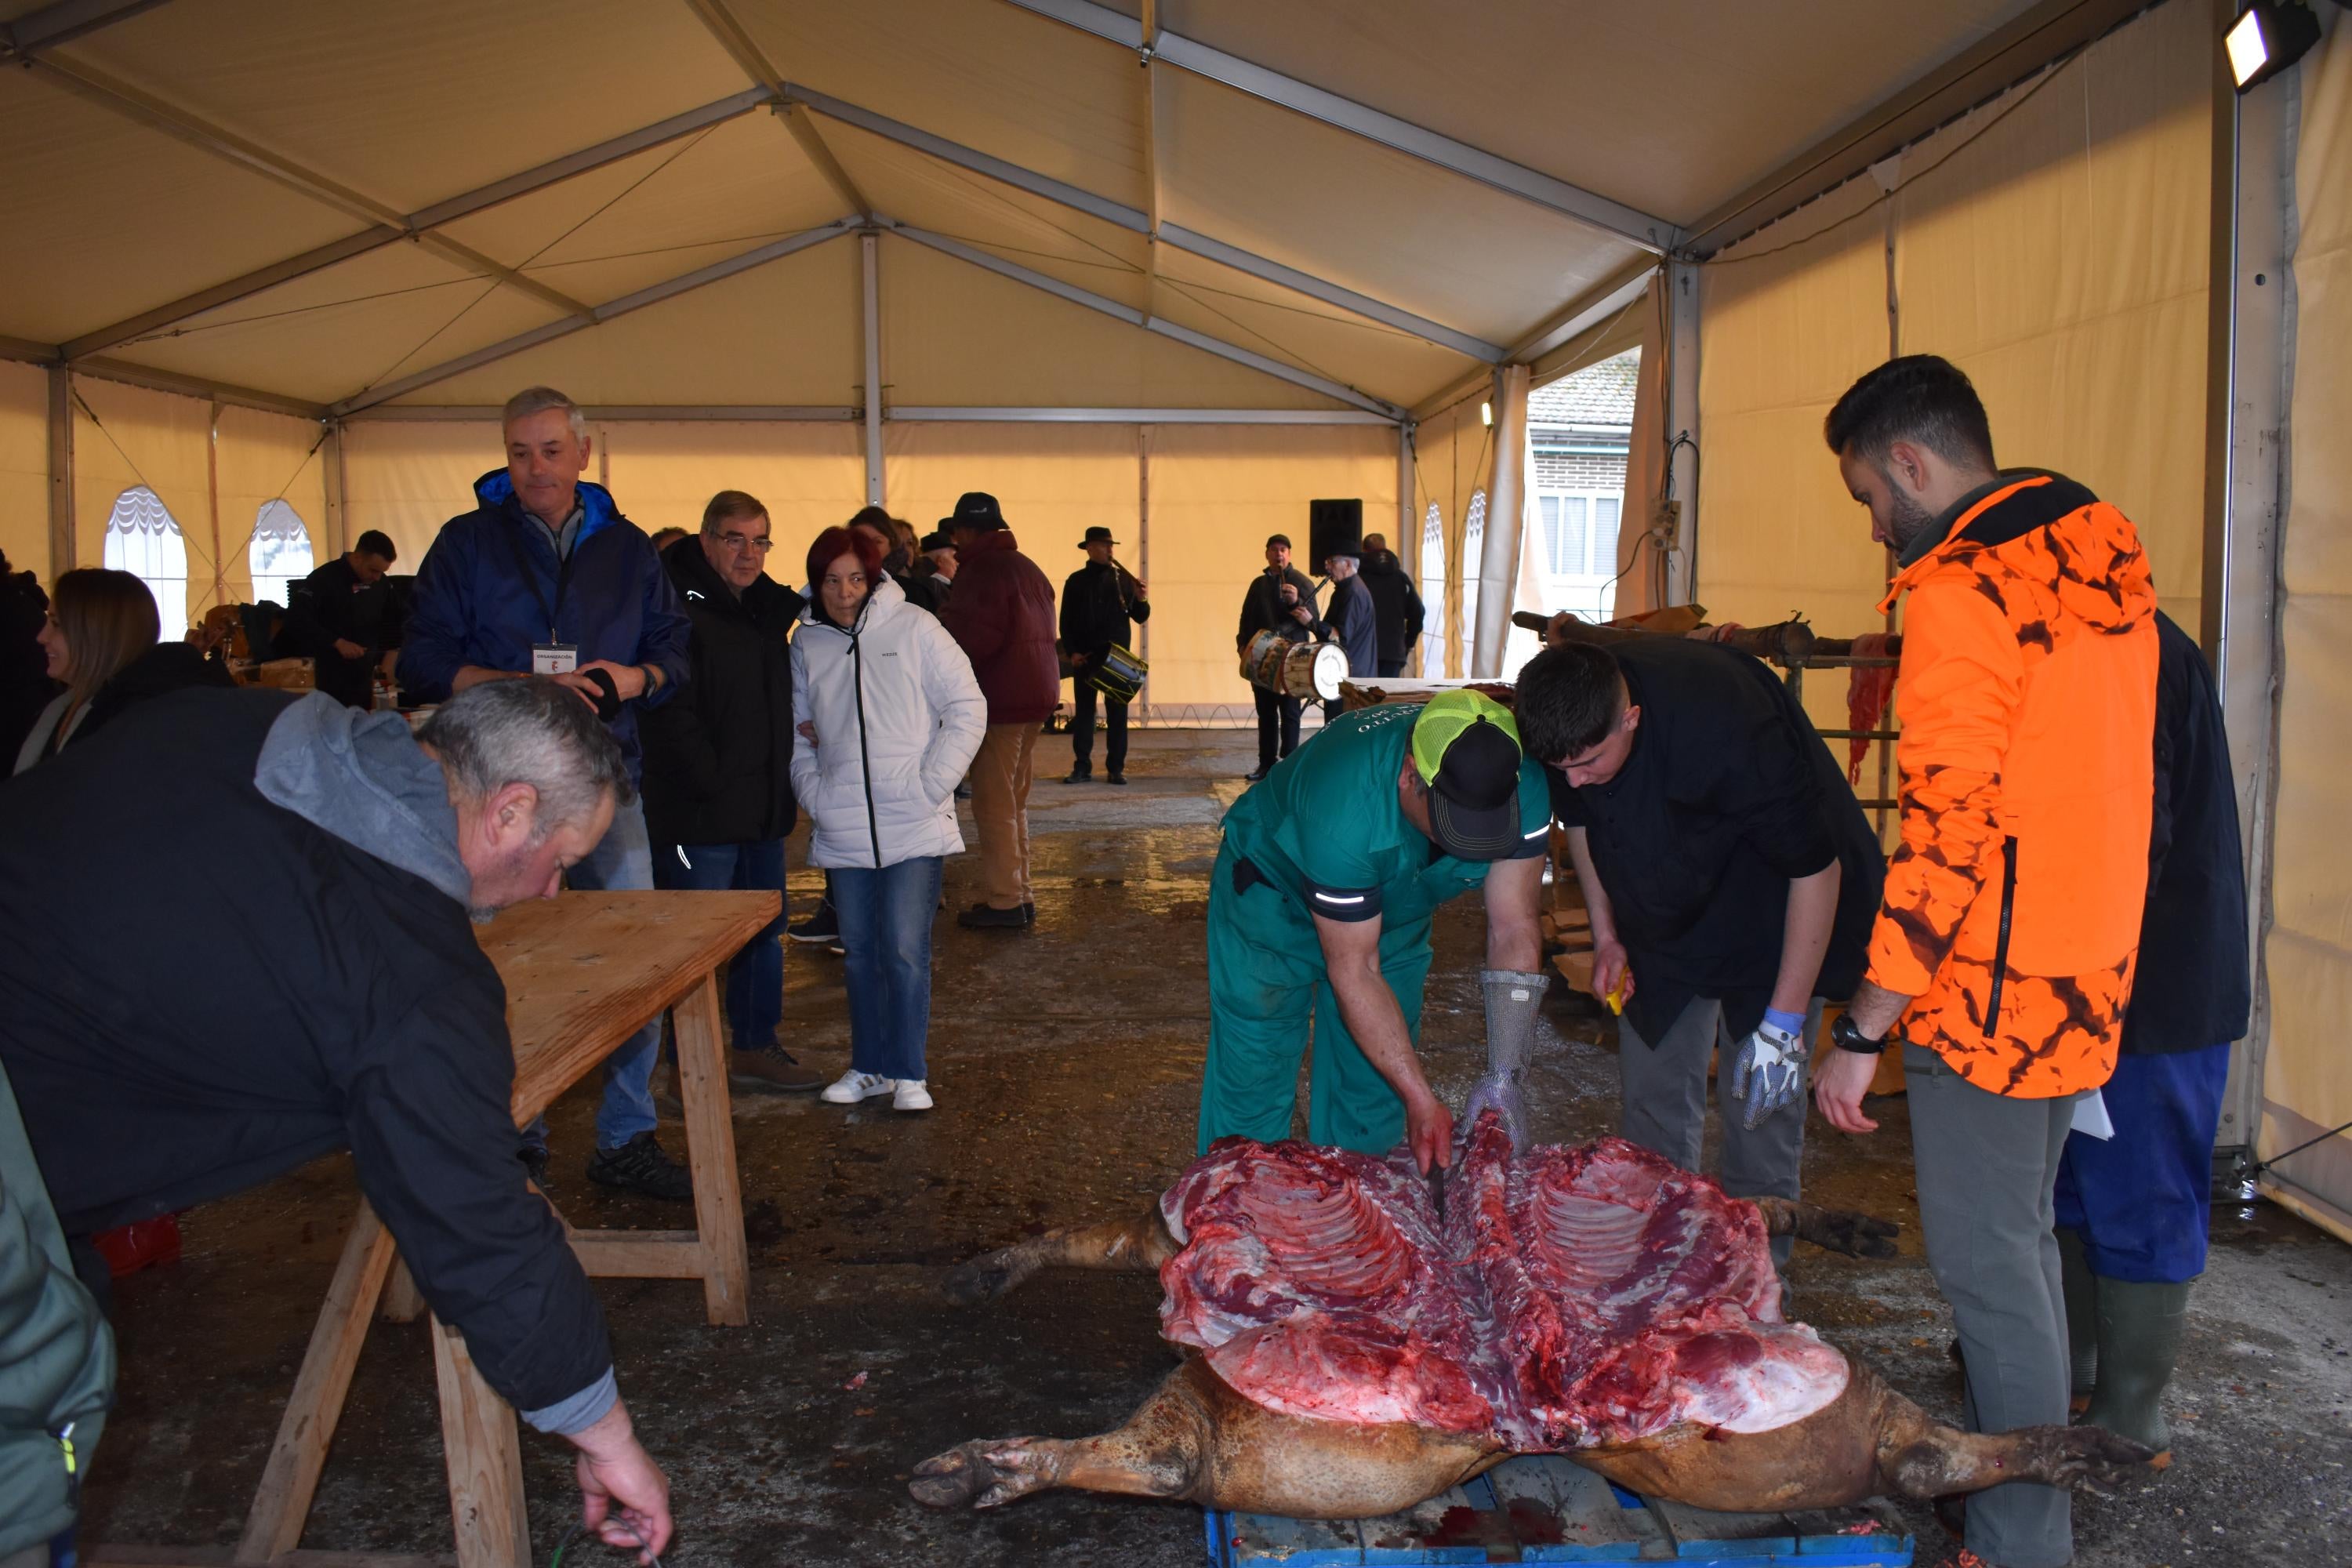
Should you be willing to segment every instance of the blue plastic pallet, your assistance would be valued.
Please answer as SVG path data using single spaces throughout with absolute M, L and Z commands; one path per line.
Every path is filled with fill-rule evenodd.
M 1376 1520 L 1318 1521 L 1212 1510 L 1205 1519 L 1209 1568 L 1325 1568 L 1328 1565 L 1517 1563 L 1675 1563 L 1683 1568 L 1762 1568 L 1769 1563 L 1817 1568 L 1909 1568 L 1915 1541 L 1892 1516 L 1868 1506 L 1790 1514 L 1718 1513 L 1638 1495 L 1554 1455 L 1511 1458 L 1482 1477 L 1402 1512 Z

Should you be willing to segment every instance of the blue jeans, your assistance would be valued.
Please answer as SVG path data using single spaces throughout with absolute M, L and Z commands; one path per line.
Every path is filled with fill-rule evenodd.
M 652 863 L 655 880 L 660 889 L 686 890 L 782 890 L 785 879 L 785 848 L 782 839 L 728 844 L 662 846 L 656 849 Z M 781 940 L 787 922 L 781 912 L 738 952 L 731 961 L 725 999 L 732 1048 L 755 1051 L 776 1047 L 781 1020 L 783 962 Z
M 835 868 L 829 873 L 844 949 L 851 1022 L 853 1068 L 879 1076 L 920 1080 L 927 1077 L 925 1058 L 931 984 L 931 933 L 941 888 L 942 857 L 920 857 L 881 868 Z
M 661 1041 L 661 1017 L 657 1015 L 606 1058 L 605 1090 L 595 1121 L 598 1148 L 615 1149 L 641 1133 L 655 1130 L 658 1121 L 649 1085 Z M 650 847 L 641 803 L 618 809 L 604 839 L 566 874 L 566 886 L 574 890 L 652 890 L 655 887 Z

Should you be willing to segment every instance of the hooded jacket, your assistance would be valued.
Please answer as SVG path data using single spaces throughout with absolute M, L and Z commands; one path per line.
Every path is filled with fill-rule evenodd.
M 934 616 L 908 604 L 897 584 L 887 578 L 874 585 L 853 625 L 845 629 L 824 617 L 820 598 L 804 607 L 791 652 L 795 731 L 792 761 L 793 786 L 813 822 L 807 861 L 816 867 L 879 868 L 921 857 L 952 855 L 963 847 L 952 795 L 976 754 L 989 721 L 987 702 L 961 648 Z M 796 731 L 802 722 L 811 725 L 816 739 Z
M 2099 1087 L 2112 1075 L 2132 986 L 2149 863 L 2158 647 L 2155 588 L 2134 525 L 2083 486 L 2055 474 L 2013 471 L 1961 502 L 1945 537 L 1899 573 L 1881 610 L 1909 595 L 1898 680 L 1904 722 L 1899 743 L 1901 841 L 1887 868 L 1884 906 L 1872 936 L 1869 980 L 1914 999 L 1898 1026 L 1905 1040 L 1933 1049 L 1976 1088 L 2021 1099 L 2046 1099 Z
M 209 660 L 188 644 L 162 643 L 147 649 L 104 684 L 79 711 L 68 715 L 70 692 L 59 692 L 40 713 L 16 754 L 15 772 L 22 773 L 46 759 L 60 754 L 68 744 L 87 741 L 126 711 L 152 699 L 194 687 L 231 688 L 235 683 L 225 665 Z
M 692 624 L 688 679 L 675 700 L 643 714 L 644 798 L 649 836 L 656 845 L 737 844 L 782 838 L 793 829 L 797 817 L 790 773 L 793 741 L 793 682 L 789 637 L 804 603 L 799 593 L 761 574 L 738 596 L 711 563 L 698 536 L 689 535 L 663 552 L 662 562 Z
M 189 690 L 148 701 L 46 765 L 0 786 L 0 1052 L 65 1232 L 76 1236 L 185 1208 L 246 1189 L 330 1152 L 349 1148 L 360 1188 L 386 1225 L 436 1314 L 459 1330 L 488 1384 L 541 1430 L 578 1431 L 612 1405 L 612 1361 L 601 1310 L 552 1212 L 527 1186 L 510 1109 L 514 1069 L 502 984 L 468 921 L 469 883 L 441 769 L 419 750 L 400 716 L 347 710 L 322 693 Z
M 989 725 L 1043 723 L 1058 705 L 1061 677 L 1055 648 L 1055 605 L 1053 586 L 1039 568 L 1019 550 L 1013 532 L 1001 527 L 980 534 L 968 549 L 960 550 L 955 588 L 938 616 L 965 653 L 986 700 Z
M 467 666 L 529 673 L 533 645 L 551 641 L 573 645 L 580 666 L 599 660 L 658 666 L 665 682 L 641 698 L 625 704 L 611 726 L 635 782 L 642 774 L 637 711 L 671 701 L 687 676 L 689 624 L 646 534 L 623 516 L 604 487 L 583 481 L 577 487 L 583 515 L 568 558 L 560 563 L 543 528 L 525 513 L 502 467 L 475 481 L 478 508 L 446 522 L 420 564 L 398 669 L 403 687 L 430 701 L 446 700 L 459 668 Z
M 1409 658 L 1412 649 L 1423 632 L 1425 605 L 1393 552 L 1382 551 L 1364 555 L 1360 574 L 1373 602 L 1378 660 L 1386 663 L 1401 663 Z

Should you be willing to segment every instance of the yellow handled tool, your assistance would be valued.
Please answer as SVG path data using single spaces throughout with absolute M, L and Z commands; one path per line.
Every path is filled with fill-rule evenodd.
M 1626 990 L 1631 979 L 1630 968 L 1621 971 L 1620 977 L 1604 999 L 1612 1015 L 1622 1016 Z

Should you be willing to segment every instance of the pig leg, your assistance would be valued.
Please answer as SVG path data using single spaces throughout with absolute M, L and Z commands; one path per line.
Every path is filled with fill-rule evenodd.
M 999 1299 L 1043 1268 L 1062 1267 L 1109 1270 L 1152 1271 L 1180 1250 L 1168 1231 L 1156 1204 L 1128 1219 L 1087 1226 L 1061 1227 L 965 1263 L 950 1273 L 944 1289 L 950 1299 L 961 1306 Z
M 1899 1228 L 1896 1225 L 1858 1212 L 1827 1209 L 1812 1205 L 1774 1197 L 1750 1199 L 1762 1214 L 1769 1236 L 1790 1235 L 1831 1251 L 1854 1257 L 1886 1258 L 1897 1255 L 1892 1238 Z
M 1891 1394 L 1878 1452 L 1878 1469 L 1889 1489 L 1923 1499 L 1970 1492 L 2021 1479 L 2063 1488 L 2117 1484 L 2154 1457 L 2150 1449 L 2095 1426 L 2040 1426 L 1997 1434 L 1971 1434 L 1935 1422 L 1909 1402 Z
M 1189 1500 L 1209 1507 L 1309 1518 L 1371 1518 L 1411 1506 L 1489 1468 L 1503 1457 L 1491 1441 L 1400 1425 L 1358 1426 L 1286 1415 L 1259 1406 L 1235 1393 L 1199 1358 L 1188 1358 L 1119 1429 L 1093 1437 L 1067 1440 L 1026 1437 L 968 1442 L 918 1465 L 909 1489 L 918 1500 L 934 1508 L 992 1508 L 1051 1487 Z

